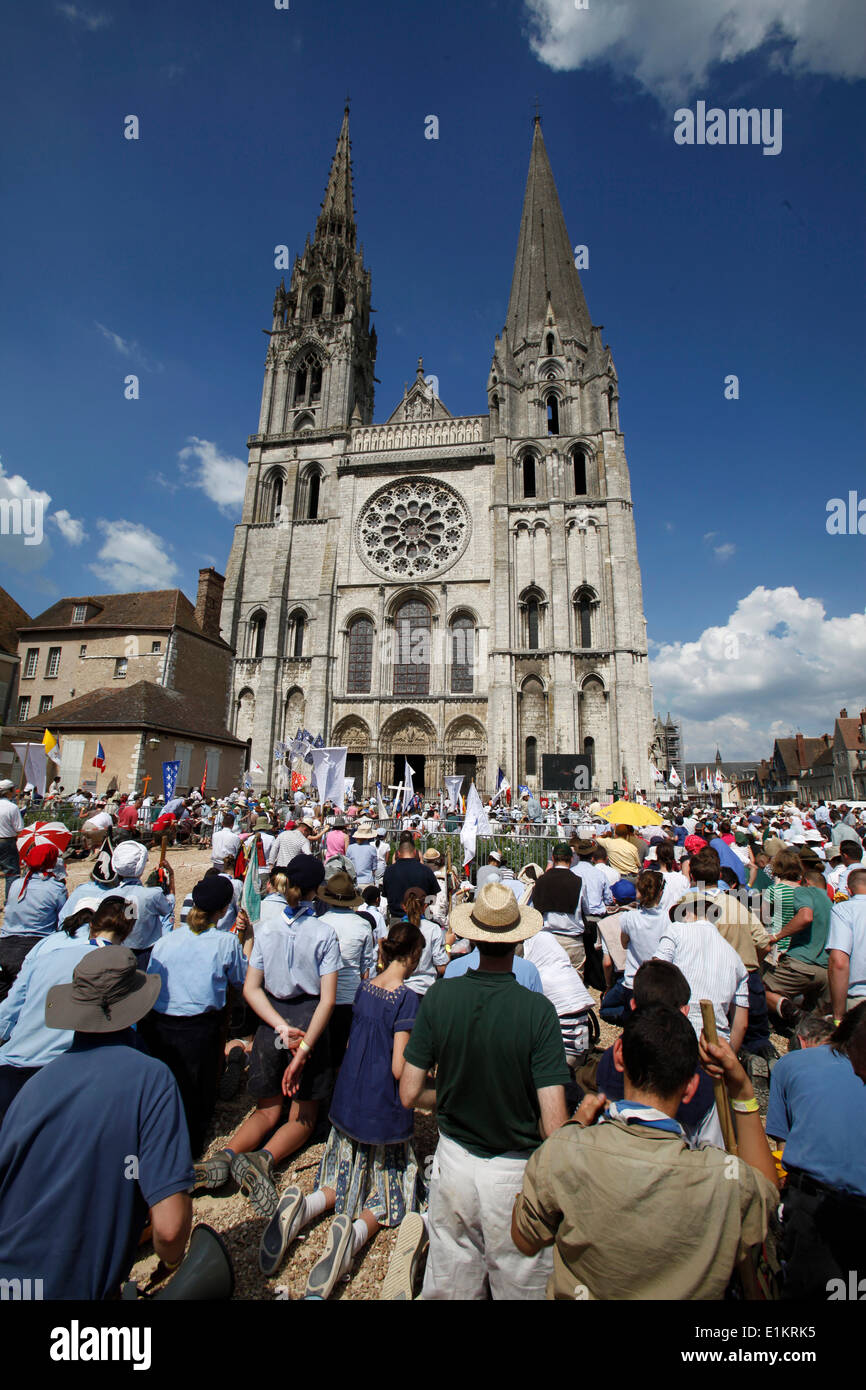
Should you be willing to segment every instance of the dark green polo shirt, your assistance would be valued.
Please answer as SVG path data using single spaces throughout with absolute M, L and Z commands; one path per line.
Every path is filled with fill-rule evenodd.
M 531 1152 L 541 1144 L 537 1089 L 567 1083 L 571 1078 L 566 1063 L 559 1021 L 553 1005 L 546 997 L 519 985 L 513 974 L 470 970 L 463 976 L 438 981 L 424 996 L 404 1056 L 409 1063 L 426 1071 L 436 1065 L 437 1118 L 442 1133 L 479 1157 Z

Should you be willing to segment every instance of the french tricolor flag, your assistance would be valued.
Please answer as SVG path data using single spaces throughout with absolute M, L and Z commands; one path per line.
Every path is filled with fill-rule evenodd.
M 97 749 L 97 753 L 92 765 L 101 772 L 105 772 L 105 755 L 103 747 L 100 741 L 98 741 Z

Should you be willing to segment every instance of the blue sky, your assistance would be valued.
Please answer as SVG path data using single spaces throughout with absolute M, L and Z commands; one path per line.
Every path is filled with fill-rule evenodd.
M 298 252 L 315 223 L 347 91 L 350 95 L 358 229 L 372 273 L 379 347 L 376 419 L 388 417 L 421 353 L 452 413 L 482 412 L 493 341 L 505 318 L 536 96 L 571 239 L 590 248 L 583 289 L 617 363 L 658 707 L 683 719 L 689 756 L 762 754 L 774 733 L 828 729 L 840 706 L 866 703 L 865 535 L 827 535 L 827 500 L 865 489 L 863 388 L 863 28 L 857 5 L 842 0 L 804 8 L 803 0 L 659 0 L 577 10 L 572 0 L 384 5 L 294 0 L 285 12 L 266 0 L 59 4 L 36 0 L 6 18 L 2 77 L 4 221 L 0 355 L 0 494 L 49 496 L 43 545 L 0 535 L 0 582 L 33 614 L 63 593 L 179 585 L 192 595 L 200 565 L 226 566 L 247 436 L 256 429 L 277 243 Z M 782 153 L 766 157 L 759 146 L 677 146 L 673 111 L 697 104 L 782 109 Z M 123 399 L 126 373 L 140 376 L 140 400 Z M 140 140 L 123 139 L 125 115 L 140 117 Z M 426 115 L 438 115 L 439 140 L 424 139 Z M 739 377 L 739 400 L 724 399 L 727 375 Z

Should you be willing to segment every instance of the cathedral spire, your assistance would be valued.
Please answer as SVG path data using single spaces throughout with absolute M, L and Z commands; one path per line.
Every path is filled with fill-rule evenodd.
M 588 345 L 590 337 L 591 320 L 575 265 L 564 218 L 542 134 L 540 118 L 536 113 L 532 147 L 506 325 L 512 351 L 516 351 L 523 340 L 539 342 L 546 325 L 550 305 L 562 338 L 575 337 Z
M 352 182 L 351 147 L 349 132 L 349 106 L 347 101 L 335 153 L 331 165 L 328 183 L 316 229 L 316 241 L 334 237 L 354 248 L 356 232 Z

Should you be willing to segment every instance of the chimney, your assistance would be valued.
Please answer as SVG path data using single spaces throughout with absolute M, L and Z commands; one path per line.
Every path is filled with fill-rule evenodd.
M 200 570 L 195 616 L 198 625 L 206 636 L 220 638 L 220 618 L 225 579 L 212 566 Z
M 842 719 L 847 719 L 848 715 L 847 708 L 840 709 L 839 718 Z
M 797 754 L 799 767 L 804 768 L 806 762 L 805 745 L 805 738 L 799 731 L 796 736 Z

